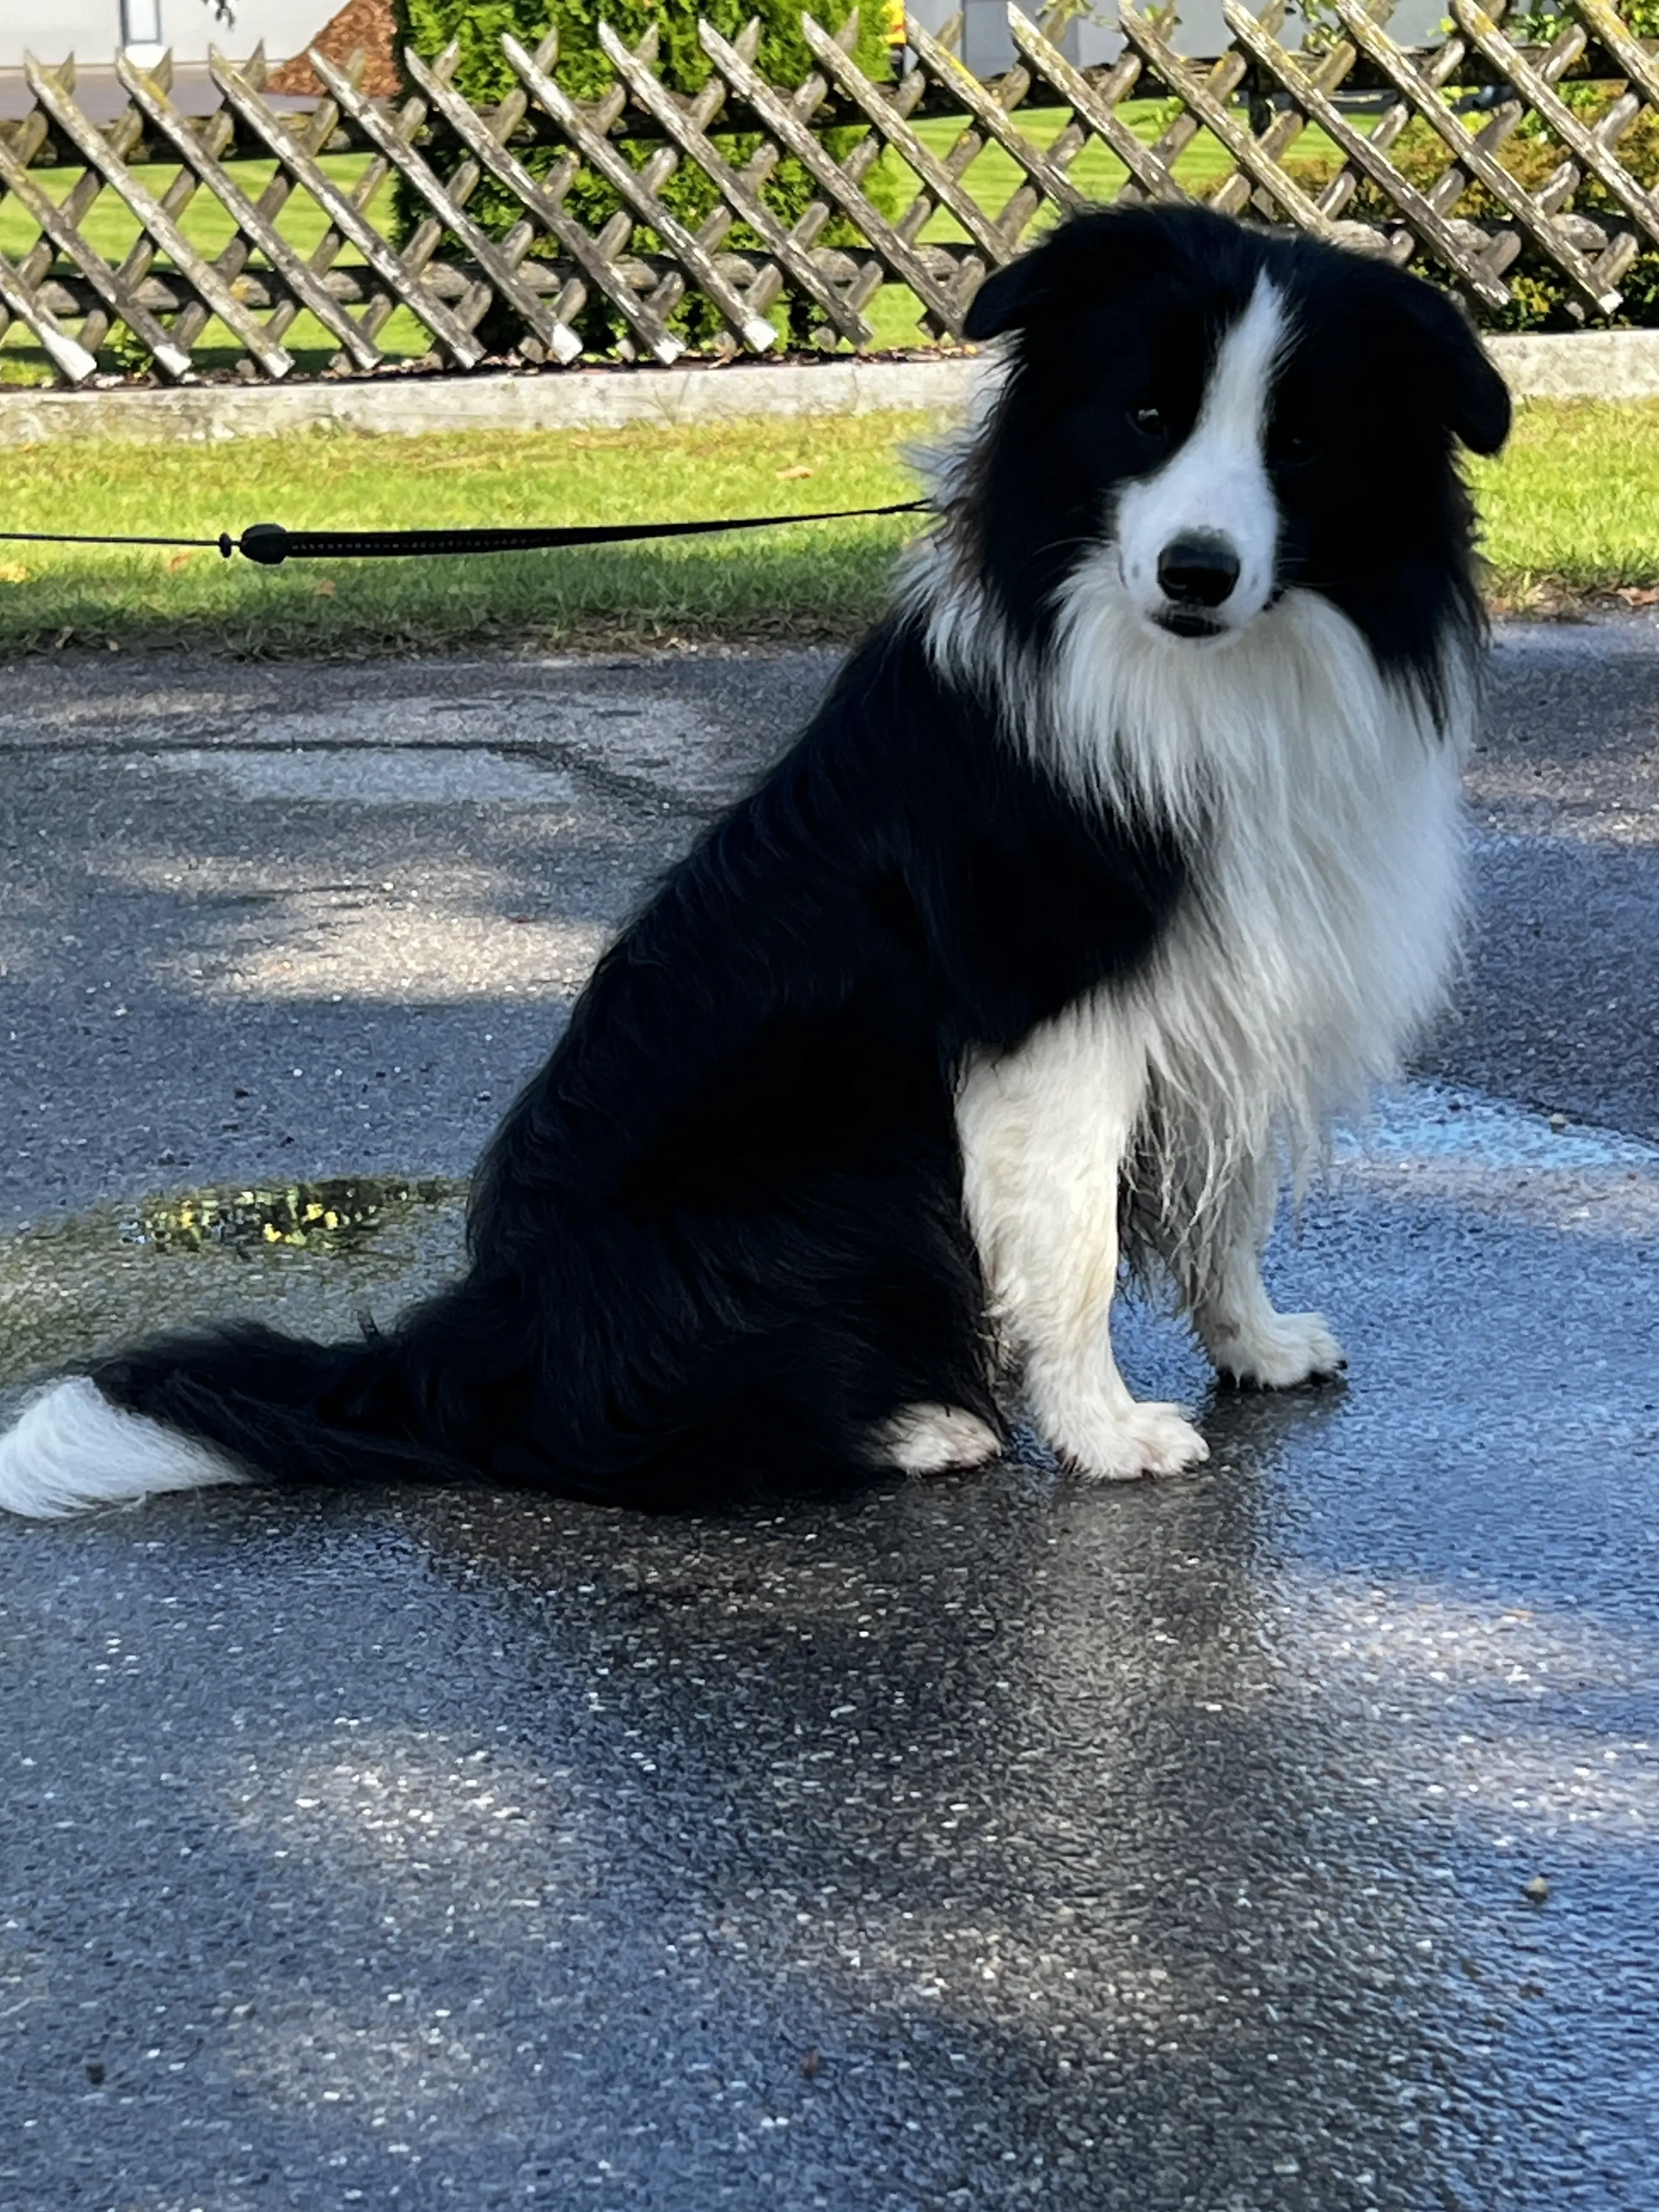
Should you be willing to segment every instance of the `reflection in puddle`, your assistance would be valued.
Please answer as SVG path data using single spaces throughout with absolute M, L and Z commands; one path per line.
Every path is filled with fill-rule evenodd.
M 440 1205 L 452 1194 L 452 1187 L 431 1179 L 416 1182 L 365 1177 L 245 1188 L 212 1189 L 144 1202 L 125 1230 L 128 1241 L 169 1252 L 198 1252 L 209 1245 L 281 1244 L 320 1251 L 337 1251 L 347 1242 L 382 1224 L 389 1211 L 413 1204 Z
M 249 1315 L 300 1334 L 355 1335 L 367 1310 L 382 1322 L 453 1276 L 461 1266 L 465 1185 L 455 1180 L 350 1177 L 300 1183 L 230 1187 L 92 1209 L 62 1222 L 35 1226 L 0 1242 L 0 1391 L 48 1378 L 138 1336 Z

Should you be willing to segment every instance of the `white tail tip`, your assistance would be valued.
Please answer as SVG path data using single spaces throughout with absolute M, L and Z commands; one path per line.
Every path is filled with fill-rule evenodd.
M 150 1495 L 247 1480 L 242 1471 L 206 1448 L 144 1417 L 111 1406 L 89 1378 L 77 1377 L 61 1382 L 30 1402 L 14 1427 L 0 1438 L 0 1509 L 34 1518 L 58 1517 L 99 1505 L 137 1501 Z

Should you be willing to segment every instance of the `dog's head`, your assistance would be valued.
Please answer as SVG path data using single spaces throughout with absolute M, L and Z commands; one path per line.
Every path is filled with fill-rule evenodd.
M 970 339 L 1007 338 L 1009 374 L 967 476 L 963 507 L 973 560 L 1018 638 L 1040 641 L 1073 576 L 1104 562 L 1141 623 L 1186 652 L 1213 650 L 1258 619 L 1289 590 L 1322 592 L 1359 624 L 1382 663 L 1431 659 L 1448 613 L 1468 611 L 1472 510 L 1457 468 L 1456 446 L 1494 453 L 1506 437 L 1510 411 L 1505 387 L 1459 309 L 1446 296 L 1387 263 L 1294 235 L 1264 234 L 1197 208 L 1142 208 L 1077 216 L 983 285 L 967 318 Z

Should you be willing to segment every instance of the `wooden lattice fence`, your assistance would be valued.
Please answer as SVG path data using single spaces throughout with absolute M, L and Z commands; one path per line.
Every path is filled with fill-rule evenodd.
M 1080 70 L 1060 50 L 1064 9 L 1036 21 L 1009 7 L 1018 64 L 997 82 L 979 82 L 956 57 L 953 38 L 911 21 L 902 68 L 875 83 L 852 62 L 853 24 L 833 36 L 803 17 L 813 70 L 799 84 L 769 83 L 757 66 L 757 25 L 729 43 L 705 21 L 698 33 L 713 71 L 694 96 L 665 88 L 651 35 L 633 49 L 602 33 L 615 82 L 598 101 L 574 100 L 560 86 L 556 37 L 532 52 L 503 40 L 515 87 L 496 107 L 476 109 L 453 87 L 453 52 L 429 64 L 408 52 L 405 95 L 376 101 L 359 90 L 362 64 L 311 57 L 325 95 L 305 112 L 268 97 L 264 59 L 211 61 L 219 105 L 204 118 L 173 104 L 170 67 L 116 61 L 125 109 L 100 126 L 76 104 L 75 66 L 27 65 L 32 111 L 0 130 L 0 239 L 29 234 L 0 257 L 0 335 L 19 325 L 66 385 L 134 370 L 181 381 L 234 355 L 235 374 L 276 380 L 333 347 L 329 374 L 362 376 L 395 366 L 386 325 L 405 309 L 425 335 L 422 365 L 474 368 L 493 356 L 556 368 L 607 355 L 667 363 L 683 354 L 693 305 L 719 351 L 777 349 L 783 307 L 832 344 L 870 345 L 872 303 L 884 285 L 904 287 L 935 337 L 957 337 L 976 287 L 1046 216 L 1097 198 L 1078 179 L 1104 149 L 1120 200 L 1206 198 L 1212 206 L 1372 249 L 1451 283 L 1489 317 L 1507 308 L 1517 266 L 1543 272 L 1570 311 L 1591 319 L 1615 315 L 1632 264 L 1659 250 L 1659 199 L 1620 151 L 1659 131 L 1659 46 L 1636 39 L 1609 0 L 1568 0 L 1547 47 L 1511 41 L 1498 12 L 1450 0 L 1455 29 L 1436 50 L 1405 51 L 1387 35 L 1388 0 L 1328 0 L 1317 52 L 1286 50 L 1284 0 L 1253 12 L 1224 0 L 1231 46 L 1205 63 L 1176 53 L 1162 18 L 1123 2 L 1121 55 L 1109 67 Z M 805 210 L 782 216 L 767 187 L 787 158 L 811 180 Z M 94 216 L 105 194 L 121 203 L 131 244 L 100 251 Z M 702 178 L 702 217 L 677 216 L 670 181 L 686 169 Z M 1000 151 L 1001 190 L 984 185 L 988 150 Z

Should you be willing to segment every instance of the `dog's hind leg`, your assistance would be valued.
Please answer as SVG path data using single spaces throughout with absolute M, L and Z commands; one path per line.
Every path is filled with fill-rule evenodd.
M 1024 1358 L 1027 1400 L 1038 1430 L 1065 1462 L 1084 1474 L 1107 1480 L 1175 1472 L 1207 1458 L 1207 1445 L 1176 1405 L 1135 1401 L 1115 1365 L 1109 1322 L 1117 1282 L 1119 1183 L 1146 1085 L 1145 1049 L 1105 996 L 1081 1003 L 1033 1033 L 1014 1053 L 976 1062 L 966 1074 L 957 1102 L 966 1202 L 997 1320 L 1013 1352 Z
M 940 1404 L 915 1403 L 903 1408 L 879 1427 L 873 1440 L 879 1463 L 914 1475 L 932 1476 L 981 1467 L 996 1457 L 1001 1448 L 1000 1437 L 989 1424 L 964 1409 Z
M 1188 1271 L 1176 1257 L 1172 1262 L 1197 1335 L 1220 1375 L 1248 1389 L 1290 1389 L 1328 1378 L 1346 1366 L 1345 1354 L 1322 1315 L 1316 1312 L 1281 1313 L 1273 1307 L 1262 1279 L 1261 1255 L 1272 1227 L 1277 1194 L 1277 1164 L 1271 1157 L 1253 1164 L 1223 1201 L 1224 1216 L 1216 1233 L 1204 1238 L 1200 1264 Z

